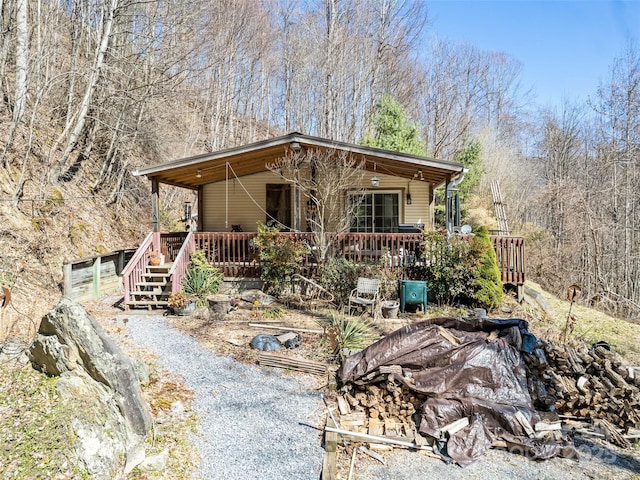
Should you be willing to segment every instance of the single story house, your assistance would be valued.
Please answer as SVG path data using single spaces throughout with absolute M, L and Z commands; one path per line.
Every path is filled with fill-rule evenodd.
M 462 164 L 294 133 L 266 140 L 176 160 L 135 171 L 134 175 L 147 177 L 151 183 L 153 229 L 124 270 L 125 304 L 129 306 L 164 306 L 169 293 L 179 291 L 191 250 L 197 248 L 205 250 L 210 261 L 229 277 L 258 277 L 260 269 L 251 246 L 259 223 L 274 223 L 280 227 L 284 235 L 291 235 L 314 244 L 313 228 L 320 200 L 315 187 L 326 185 L 310 158 L 328 162 L 338 157 L 359 173 L 331 178 L 333 209 L 341 209 L 341 217 L 348 216 L 348 225 L 336 238 L 339 242 L 338 250 L 348 258 L 378 260 L 381 255 L 388 255 L 395 266 L 407 260 L 407 252 L 415 251 L 420 241 L 420 228 L 433 229 L 435 188 L 442 185 L 452 186 L 464 176 L 464 168 Z M 197 194 L 197 227 L 186 232 L 160 233 L 159 200 L 161 184 L 194 190 Z M 164 268 L 156 267 L 149 271 L 148 251 L 162 251 L 166 261 Z M 447 226 L 451 232 L 456 225 L 455 201 L 447 195 Z M 314 258 L 310 256 L 300 270 L 310 277 L 314 272 Z

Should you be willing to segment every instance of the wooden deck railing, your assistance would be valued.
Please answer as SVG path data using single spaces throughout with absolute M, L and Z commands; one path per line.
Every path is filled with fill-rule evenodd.
M 397 268 L 419 264 L 422 260 L 422 248 L 423 236 L 419 233 L 399 234 L 346 233 L 338 235 L 332 247 L 333 253 L 358 263 L 383 263 L 391 268 Z M 256 234 L 247 232 L 195 232 L 193 235 L 195 248 L 204 250 L 210 262 L 224 273 L 225 277 L 237 277 L 256 278 L 260 276 L 260 267 L 258 253 L 253 241 Z M 490 236 L 495 249 L 503 283 L 523 284 L 525 279 L 524 239 L 519 237 Z M 310 233 L 280 233 L 302 241 L 309 245 L 309 254 L 305 256 L 300 267 L 300 273 L 307 277 L 313 277 L 317 272 L 317 262 L 314 252 L 314 236 Z
M 137 283 L 142 282 L 142 277 L 145 272 L 149 261 L 147 253 L 152 250 L 159 250 L 160 242 L 160 234 L 157 232 L 151 232 L 141 244 L 122 272 L 122 277 L 124 289 L 124 304 L 127 305 L 130 299 L 130 292 L 134 290 Z
M 501 278 L 503 283 L 512 283 L 518 285 L 524 284 L 526 277 L 524 239 L 523 237 L 509 236 L 490 236 L 497 258 L 498 267 L 501 272 Z

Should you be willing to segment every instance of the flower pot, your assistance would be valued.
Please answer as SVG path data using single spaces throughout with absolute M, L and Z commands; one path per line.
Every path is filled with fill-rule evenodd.
M 383 317 L 388 319 L 392 318 L 396 318 L 398 313 L 399 307 L 399 301 L 387 301 L 382 303 L 382 313 Z
M 183 316 L 187 316 L 191 315 L 194 311 L 196 307 L 196 302 L 193 300 L 187 300 L 184 306 L 180 307 L 173 307 L 173 310 L 176 315 Z
M 149 264 L 152 266 L 157 266 L 161 265 L 161 261 L 160 257 L 150 257 L 149 260 Z

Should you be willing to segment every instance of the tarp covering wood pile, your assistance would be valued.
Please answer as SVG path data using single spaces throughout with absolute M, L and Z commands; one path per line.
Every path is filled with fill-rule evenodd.
M 572 444 L 545 442 L 530 438 L 516 416 L 522 414 L 533 427 L 540 419 L 528 392 L 525 367 L 519 348 L 533 348 L 536 339 L 527 330 L 527 321 L 516 319 L 490 319 L 448 317 L 432 319 L 407 326 L 393 332 L 364 350 L 346 358 L 338 372 L 340 382 L 362 385 L 379 381 L 378 371 L 381 366 L 400 365 L 403 374 L 390 374 L 409 389 L 427 396 L 420 413 L 419 432 L 438 440 L 446 439 L 441 428 L 465 417 L 470 420 L 467 427 L 449 437 L 446 443 L 446 454 L 460 465 L 468 465 L 478 458 L 497 440 L 505 441 L 509 448 L 536 459 L 546 459 L 556 456 L 571 457 L 577 455 Z

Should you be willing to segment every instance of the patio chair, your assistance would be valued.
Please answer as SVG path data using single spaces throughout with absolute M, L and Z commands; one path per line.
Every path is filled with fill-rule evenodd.
M 349 298 L 348 312 L 351 313 L 352 306 L 363 307 L 366 312 L 367 307 L 371 307 L 371 315 L 374 316 L 375 308 L 379 298 L 380 280 L 360 277 L 357 283 L 357 287 L 351 291 Z

